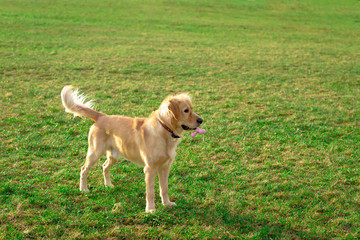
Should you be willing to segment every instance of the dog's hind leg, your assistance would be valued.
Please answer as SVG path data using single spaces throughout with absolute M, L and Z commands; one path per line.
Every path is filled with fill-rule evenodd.
M 107 159 L 105 163 L 103 165 L 103 171 L 104 181 L 105 185 L 110 187 L 114 187 L 115 186 L 111 183 L 110 174 L 110 170 L 111 166 L 115 164 L 118 158 L 117 152 L 114 152 L 114 150 L 108 150 L 107 153 Z
M 94 165 L 96 163 L 97 163 L 100 157 L 105 154 L 105 147 L 104 142 L 99 133 L 96 129 L 92 128 L 90 131 L 89 138 L 89 146 L 85 164 L 82 166 L 80 176 L 80 191 L 83 191 L 87 193 L 89 192 L 87 185 L 87 177 L 90 170 Z
M 99 154 L 98 152 L 89 150 L 87 155 L 85 164 L 82 166 L 80 176 L 80 191 L 83 191 L 87 193 L 89 192 L 87 185 L 87 177 L 90 170 L 103 154 Z

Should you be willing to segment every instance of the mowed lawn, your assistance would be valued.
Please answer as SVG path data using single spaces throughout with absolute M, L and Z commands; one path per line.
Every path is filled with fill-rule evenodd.
M 0 0 L 0 152 L 0 239 L 231 239 L 360 239 L 360 42 L 360 6 L 358 0 L 252 0 L 178 0 L 127 0 Z M 78 190 L 80 168 L 84 163 L 87 147 L 87 133 L 93 121 L 85 118 L 76 118 L 65 112 L 60 99 L 61 88 L 70 84 L 94 98 L 97 110 L 110 114 L 145 117 L 158 107 L 165 96 L 186 91 L 192 96 L 195 110 L 204 120 L 205 134 L 191 139 L 189 132 L 183 139 L 169 177 L 169 197 L 178 204 L 176 208 L 168 209 L 162 206 L 156 182 L 156 214 L 145 214 L 145 187 L 143 169 L 122 159 L 110 170 L 115 188 L 105 188 L 103 181 L 101 162 L 89 174 L 89 195 Z

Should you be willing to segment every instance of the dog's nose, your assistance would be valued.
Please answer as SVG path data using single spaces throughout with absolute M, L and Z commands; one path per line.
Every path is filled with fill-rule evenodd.
M 202 118 L 198 118 L 197 121 L 199 124 L 202 124 L 203 120 Z

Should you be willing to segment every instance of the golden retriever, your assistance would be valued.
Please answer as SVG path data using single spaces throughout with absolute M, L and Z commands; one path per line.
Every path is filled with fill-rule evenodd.
M 88 151 L 85 163 L 81 168 L 80 179 L 80 191 L 89 192 L 87 185 L 87 177 L 90 169 L 99 159 L 103 155 L 107 154 L 107 159 L 103 166 L 103 174 L 106 187 L 107 186 L 113 187 L 110 178 L 110 168 L 116 161 L 121 156 L 145 168 L 144 169 L 146 186 L 146 212 L 155 212 L 155 204 L 154 181 L 157 174 L 159 178 L 160 192 L 163 205 L 170 207 L 177 205 L 173 202 L 170 202 L 168 194 L 168 179 L 170 168 L 174 160 L 176 153 L 176 149 L 185 130 L 193 130 L 199 126 L 204 121 L 194 112 L 190 97 L 186 94 L 180 94 L 168 97 L 163 101 L 158 110 L 154 111 L 148 118 L 132 118 L 124 116 L 114 115 L 107 115 L 94 110 L 90 101 L 86 103 L 86 98 L 77 91 L 72 91 L 72 86 L 65 86 L 61 93 L 62 102 L 67 111 L 77 116 L 83 116 L 88 117 L 95 121 L 90 130 L 88 140 Z

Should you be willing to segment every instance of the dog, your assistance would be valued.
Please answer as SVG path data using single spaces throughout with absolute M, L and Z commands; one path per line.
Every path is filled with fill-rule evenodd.
M 88 138 L 88 150 L 85 164 L 81 167 L 80 180 L 80 191 L 88 193 L 87 178 L 89 171 L 98 161 L 100 157 L 106 154 L 108 158 L 103 165 L 103 171 L 104 181 L 106 186 L 113 187 L 110 178 L 110 168 L 121 156 L 128 160 L 137 164 L 144 168 L 146 187 L 146 212 L 155 212 L 155 203 L 154 182 L 157 174 L 159 178 L 160 194 L 163 205 L 170 207 L 176 206 L 176 203 L 170 201 L 168 194 L 168 176 L 176 155 L 176 149 L 183 135 L 185 130 L 194 130 L 203 123 L 203 119 L 193 111 L 192 101 L 188 94 L 179 94 L 166 97 L 161 104 L 158 110 L 151 113 L 149 117 L 145 118 L 134 118 L 118 115 L 108 115 L 94 110 L 92 106 L 92 101 L 86 101 L 86 97 L 77 90 L 73 91 L 71 86 L 65 86 L 61 93 L 62 102 L 67 112 L 73 113 L 76 116 L 84 116 L 92 119 L 96 122 L 91 126 Z

